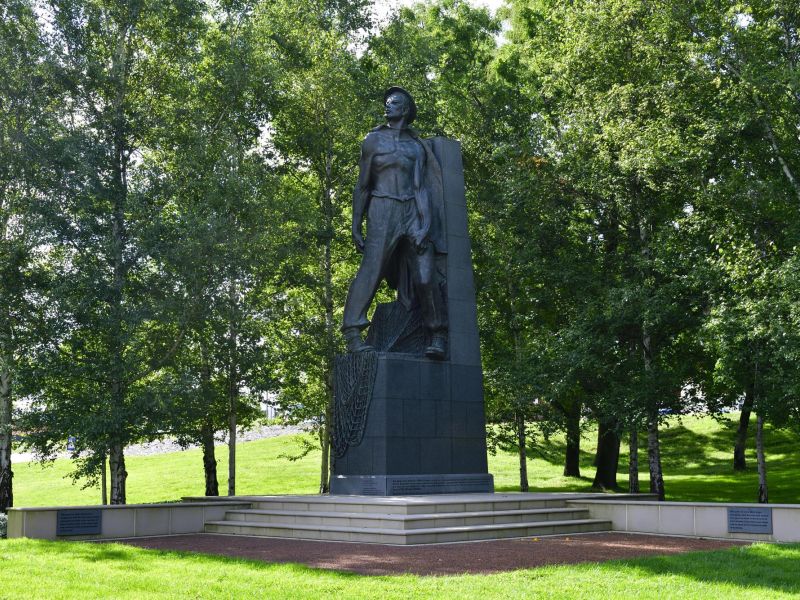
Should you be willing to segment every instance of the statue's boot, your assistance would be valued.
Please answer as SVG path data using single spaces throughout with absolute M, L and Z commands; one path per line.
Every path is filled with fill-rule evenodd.
M 348 352 L 355 353 L 369 351 L 375 351 L 374 347 L 365 343 L 361 340 L 360 329 L 353 327 L 344 330 L 343 333 L 346 340 Z
M 425 350 L 425 356 L 430 359 L 439 360 L 444 360 L 446 355 L 445 344 L 445 335 L 441 333 L 434 333 L 430 343 Z

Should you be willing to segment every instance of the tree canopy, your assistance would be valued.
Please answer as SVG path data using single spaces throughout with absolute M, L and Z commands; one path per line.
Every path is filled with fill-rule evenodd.
M 47 460 L 75 437 L 76 476 L 92 483 L 111 469 L 111 503 L 125 503 L 125 446 L 168 435 L 203 447 L 207 495 L 218 493 L 214 442 L 226 436 L 231 446 L 228 493 L 234 494 L 236 428 L 252 423 L 268 400 L 286 421 L 309 425 L 323 448 L 319 490 L 328 490 L 334 355 L 344 350 L 339 328 L 344 295 L 359 261 L 348 236 L 359 143 L 380 120 L 383 90 L 398 83 L 415 94 L 420 134 L 456 137 L 462 145 L 476 277 L 490 437 L 495 445 L 520 451 L 520 486 L 527 488 L 526 454 L 540 436 L 566 433 L 565 475 L 577 477 L 581 432 L 591 421 L 599 424 L 596 486 L 616 488 L 620 443 L 630 446 L 629 487 L 638 492 L 638 434 L 645 433 L 650 490 L 665 498 L 659 432 L 667 414 L 703 410 L 716 414 L 742 403 L 741 437 L 755 411 L 762 459 L 764 425 L 800 428 L 800 301 L 798 243 L 800 232 L 800 8 L 788 1 L 678 2 L 510 0 L 495 14 L 461 0 L 431 0 L 379 15 L 367 0 L 231 1 L 10 0 L 0 12 L 0 511 L 12 504 L 11 431 L 25 432 L 26 442 Z M 762 464 L 761 499 L 767 499 L 766 466 Z

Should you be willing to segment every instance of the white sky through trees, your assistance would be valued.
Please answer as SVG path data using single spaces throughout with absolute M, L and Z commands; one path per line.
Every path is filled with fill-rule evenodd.
M 375 10 L 376 14 L 381 15 L 388 9 L 392 9 L 404 6 L 410 6 L 419 2 L 419 0 L 375 0 Z M 493 14 L 503 3 L 503 0 L 469 0 L 470 5 L 478 7 L 480 6 L 489 8 Z

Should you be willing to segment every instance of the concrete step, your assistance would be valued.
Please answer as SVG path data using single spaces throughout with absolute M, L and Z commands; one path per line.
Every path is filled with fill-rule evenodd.
M 475 494 L 476 498 L 466 498 L 464 495 L 452 498 L 412 497 L 359 497 L 355 496 L 317 497 L 300 496 L 296 497 L 252 497 L 247 499 L 255 510 L 284 510 L 322 512 L 355 512 L 387 514 L 416 514 L 497 511 L 554 508 L 565 508 L 567 498 L 520 498 L 519 494 L 507 496 L 499 494 L 492 498 L 480 497 L 485 495 Z
M 520 537 L 572 534 L 611 530 L 611 522 L 597 519 L 575 519 L 562 521 L 550 521 L 461 526 L 437 527 L 406 530 L 346 526 L 260 523 L 241 521 L 212 521 L 206 523 L 205 532 L 210 533 L 286 538 L 389 544 L 396 545 L 438 543 Z
M 391 529 L 408 530 L 458 526 L 487 525 L 513 523 L 528 523 L 546 521 L 561 521 L 589 518 L 588 509 L 570 508 L 534 509 L 494 511 L 479 511 L 406 515 L 364 512 L 310 511 L 286 510 L 241 509 L 226 511 L 225 520 L 233 522 L 266 523 L 339 526 L 378 529 Z

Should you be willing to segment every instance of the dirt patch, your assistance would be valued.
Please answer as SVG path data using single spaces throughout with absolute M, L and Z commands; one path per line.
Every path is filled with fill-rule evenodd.
M 438 575 L 473 573 L 489 573 L 558 564 L 568 564 L 722 549 L 743 544 L 738 542 L 616 533 L 595 534 L 412 546 L 399 546 L 249 537 L 212 534 L 197 534 L 131 539 L 123 543 L 149 549 L 185 551 L 244 558 L 276 563 L 300 563 L 311 567 L 337 570 L 369 575 L 405 574 Z

